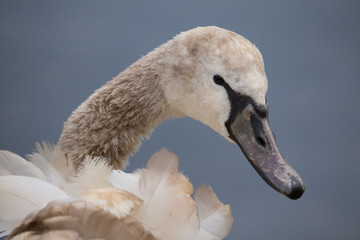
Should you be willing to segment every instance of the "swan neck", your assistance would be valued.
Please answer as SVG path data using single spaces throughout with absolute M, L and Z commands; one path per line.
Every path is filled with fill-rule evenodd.
M 159 82 L 159 73 L 156 67 L 156 62 L 157 56 L 154 54 L 148 54 L 129 67 L 112 80 L 107 83 L 93 94 L 83 103 L 76 109 L 65 123 L 63 131 L 58 144 L 60 148 L 74 164 L 78 168 L 86 156 L 99 157 L 105 157 L 110 165 L 117 169 L 122 169 L 127 165 L 129 155 L 137 150 L 140 146 L 142 137 L 148 137 L 152 130 L 164 120 L 170 117 L 169 108 L 165 97 Z

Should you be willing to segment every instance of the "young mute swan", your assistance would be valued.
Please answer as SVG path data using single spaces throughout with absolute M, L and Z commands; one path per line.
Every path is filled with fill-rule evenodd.
M 180 34 L 140 59 L 94 93 L 74 111 L 65 124 L 58 146 L 76 166 L 80 167 L 86 156 L 104 156 L 114 168 L 121 169 L 127 164 L 129 155 L 138 149 L 142 136 L 147 136 L 158 124 L 167 119 L 188 116 L 209 126 L 229 141 L 238 145 L 257 172 L 270 186 L 292 199 L 299 199 L 305 190 L 304 182 L 279 151 L 268 121 L 268 106 L 266 100 L 267 83 L 262 56 L 256 46 L 243 37 L 233 32 L 216 27 L 199 27 Z
M 84 217 L 88 212 L 83 209 L 90 209 L 117 222 L 130 218 L 130 222 L 121 222 L 127 226 L 136 226 L 127 230 L 142 234 L 142 239 L 169 239 L 169 233 L 141 221 L 148 213 L 146 201 L 148 192 L 146 183 L 152 181 L 140 181 L 142 175 L 128 175 L 114 179 L 110 169 L 100 170 L 98 165 L 90 164 L 95 159 L 114 169 L 121 169 L 127 164 L 129 155 L 138 149 L 142 137 L 147 135 L 161 122 L 167 119 L 188 116 L 200 121 L 213 129 L 229 141 L 238 145 L 254 168 L 270 186 L 292 199 L 299 199 L 305 190 L 305 186 L 301 178 L 282 156 L 278 149 L 268 122 L 268 107 L 265 97 L 267 89 L 267 82 L 262 57 L 258 49 L 245 38 L 235 33 L 216 27 L 199 27 L 180 34 L 140 59 L 98 90 L 76 109 L 66 122 L 55 152 L 62 153 L 61 161 L 43 156 L 47 161 L 64 164 L 66 159 L 77 173 L 77 178 L 65 171 L 66 167 L 60 165 L 49 167 L 45 160 L 32 161 L 36 166 L 22 160 L 11 162 L 12 157 L 6 158 L 1 175 L 8 175 L 0 178 L 0 190 L 8 193 L 0 212 L 9 217 L 6 221 L 7 227 L 0 221 L 0 230 L 8 230 L 18 225 L 19 216 L 14 220 L 4 206 L 11 206 L 14 201 L 12 193 L 21 193 L 11 186 L 24 186 L 17 189 L 30 189 L 34 186 L 41 186 L 53 194 L 54 199 L 48 194 L 43 195 L 43 201 L 27 196 L 37 207 L 30 204 L 28 213 L 49 203 L 45 208 L 30 215 L 24 221 L 11 235 L 14 239 L 30 237 L 37 231 L 42 234 L 41 230 L 52 229 L 48 234 L 73 234 L 73 232 L 58 231 L 71 227 L 66 223 L 80 221 L 82 225 L 77 226 L 79 236 L 84 236 L 80 229 L 93 228 L 92 222 L 83 221 L 76 213 Z M 223 207 L 211 190 L 203 190 L 199 197 L 197 213 L 193 212 L 195 204 L 190 199 L 191 190 L 181 193 L 183 205 L 190 204 L 191 214 L 185 219 L 199 224 L 192 238 L 184 237 L 179 239 L 196 239 L 201 232 L 202 239 L 220 239 L 226 236 L 232 223 L 229 208 L 213 218 L 202 221 L 200 217 Z M 100 232 L 110 232 L 119 237 L 118 232 L 107 229 L 95 228 L 96 232 L 94 236 Z M 180 177 L 172 184 L 184 184 L 184 177 Z M 167 210 L 163 212 L 169 217 L 168 211 L 176 207 L 167 204 Z M 87 187 L 85 179 L 96 179 Z M 117 199 L 123 199 L 125 203 L 111 204 Z M 200 219 L 194 221 L 193 214 L 199 214 Z M 15 179 L 8 174 L 23 175 Z M 179 199 L 166 199 L 177 204 Z M 132 200 L 129 206 L 126 202 L 130 195 Z M 158 167 L 167 165 L 164 159 Z M 164 202 L 160 201 L 154 209 L 161 206 Z M 152 168 L 155 173 L 160 173 L 156 168 Z M 46 154 L 54 155 L 54 151 Z M 170 221 L 162 219 L 162 223 Z M 173 162 L 168 155 L 168 161 Z M 185 228 L 189 224 L 184 222 Z

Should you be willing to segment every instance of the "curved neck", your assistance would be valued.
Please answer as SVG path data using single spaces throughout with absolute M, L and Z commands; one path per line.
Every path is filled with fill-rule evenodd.
M 118 169 L 122 169 L 127 165 L 129 155 L 137 150 L 141 143 L 141 137 L 147 137 L 151 132 L 161 121 L 169 118 L 169 108 L 159 82 L 159 74 L 156 68 L 156 55 L 152 54 L 148 54 L 129 67 L 115 78 L 107 83 L 93 94 L 83 103 L 76 109 L 65 123 L 63 131 L 58 144 L 60 150 L 64 151 L 68 158 L 72 161 L 77 169 L 87 155 L 106 157 L 109 164 Z

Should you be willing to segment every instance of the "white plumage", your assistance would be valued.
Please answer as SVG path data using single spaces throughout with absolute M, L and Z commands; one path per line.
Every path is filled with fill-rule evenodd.
M 196 191 L 195 200 L 191 197 L 193 190 L 191 183 L 184 175 L 178 172 L 178 161 L 176 156 L 165 149 L 153 155 L 145 168 L 131 174 L 116 170 L 112 170 L 106 163 L 104 159 L 98 158 L 94 159 L 88 158 L 82 170 L 75 176 L 71 166 L 64 168 L 65 157 L 59 150 L 52 148 L 45 144 L 43 148 L 38 145 L 38 152 L 29 156 L 30 162 L 15 154 L 4 151 L 0 152 L 1 162 L 0 171 L 6 175 L 0 176 L 0 215 L 1 221 L 0 226 L 1 236 L 8 235 L 16 226 L 21 225 L 10 235 L 11 239 L 27 237 L 43 237 L 47 238 L 65 236 L 76 239 L 77 237 L 115 239 L 119 236 L 119 229 L 123 228 L 121 234 L 129 239 L 138 239 L 140 235 L 148 239 L 223 239 L 228 233 L 232 224 L 231 212 L 229 206 L 221 203 L 213 192 L 210 187 L 202 186 Z M 16 164 L 6 163 L 16 158 Z M 109 222 L 108 226 L 103 223 L 104 219 Z M 24 167 L 32 171 L 21 171 Z
M 1 193 L 0 202 L 0 231 L 6 231 L 0 235 L 1 236 L 8 235 L 12 229 L 19 225 L 22 219 L 35 210 L 43 207 L 48 203 L 56 199 L 64 199 L 68 197 L 68 195 L 60 189 L 49 183 L 33 177 L 9 175 L 5 176 L 0 176 L 0 195 Z

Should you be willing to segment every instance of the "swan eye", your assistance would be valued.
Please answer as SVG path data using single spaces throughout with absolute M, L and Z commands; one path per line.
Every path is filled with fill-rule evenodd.
M 219 85 L 223 85 L 225 82 L 223 78 L 219 75 L 214 75 L 213 79 L 215 83 Z

